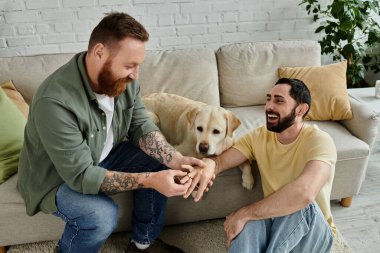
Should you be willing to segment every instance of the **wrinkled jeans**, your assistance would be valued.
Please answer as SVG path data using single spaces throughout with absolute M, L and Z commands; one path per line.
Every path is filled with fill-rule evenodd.
M 303 209 L 290 215 L 276 218 L 256 221 L 251 221 L 246 224 L 242 231 L 232 242 L 229 253 L 285 253 L 289 252 L 300 253 L 322 253 L 329 252 L 332 246 L 333 240 L 332 232 L 320 209 L 316 203 L 312 203 Z
M 101 192 L 95 195 L 86 195 L 72 190 L 64 183 L 59 188 L 56 194 L 56 202 L 58 211 L 53 214 L 58 216 L 66 223 L 64 231 L 59 243 L 59 252 L 81 253 L 92 252 L 90 253 L 98 252 L 101 248 L 105 241 L 117 226 L 118 220 L 118 206 L 110 197 Z M 156 239 L 162 230 L 164 223 L 167 198 L 158 192 L 152 189 L 137 189 L 133 191 L 133 195 L 132 239 L 137 242 L 143 244 L 148 244 Z M 109 170 L 134 173 L 139 172 L 153 172 L 167 169 L 168 168 L 147 155 L 142 151 L 129 142 L 123 142 L 110 151 L 110 154 L 98 165 Z

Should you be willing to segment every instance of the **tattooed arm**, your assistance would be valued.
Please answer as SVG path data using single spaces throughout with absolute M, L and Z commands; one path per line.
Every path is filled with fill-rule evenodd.
M 112 171 L 107 171 L 105 178 L 99 189 L 108 194 L 112 194 L 142 188 L 152 188 L 158 191 L 167 197 L 185 195 L 191 183 L 191 180 L 183 184 L 179 184 L 174 181 L 176 177 L 182 178 L 188 173 L 180 170 L 183 163 L 184 164 L 197 165 L 201 167 L 205 164 L 200 160 L 193 158 L 184 156 L 178 152 L 167 142 L 162 134 L 156 130 L 141 137 L 139 144 L 140 148 L 146 153 L 168 167 L 178 170 L 165 170 L 157 172 L 147 173 L 131 173 Z
M 154 158 L 160 162 L 168 167 L 173 167 L 172 163 L 178 161 L 178 158 L 183 156 L 178 152 L 167 142 L 165 138 L 161 133 L 157 131 L 153 131 L 146 134 L 141 137 L 139 141 L 139 146 L 145 153 Z
M 167 197 L 185 195 L 193 180 L 190 180 L 182 184 L 175 183 L 175 178 L 182 178 L 187 175 L 187 172 L 181 171 L 181 165 L 186 164 L 202 167 L 206 166 L 204 162 L 195 158 L 183 156 L 182 154 L 177 151 L 169 144 L 161 133 L 157 131 L 153 131 L 141 137 L 139 141 L 140 148 L 148 155 L 156 159 L 163 164 L 175 170 L 165 170 L 157 172 L 147 173 L 131 173 L 111 171 L 107 171 L 104 181 L 101 185 L 100 190 L 108 194 L 112 194 L 140 188 L 152 188 L 158 191 Z
M 144 186 L 145 182 L 150 175 L 150 173 L 127 173 L 111 171 L 107 171 L 103 182 L 101 185 L 100 189 L 101 191 L 106 193 L 111 194 L 122 192 L 130 190 L 134 190 L 140 188 L 144 188 Z
M 158 131 L 154 131 L 146 134 L 141 137 L 139 141 L 139 145 L 142 150 L 147 154 L 152 157 L 156 159 L 161 163 L 170 168 L 179 170 L 181 169 L 181 165 L 185 164 L 192 165 L 196 165 L 204 168 L 205 164 L 200 160 L 192 157 L 188 157 L 184 156 L 180 153 L 174 149 L 174 147 L 169 144 L 166 140 L 164 136 Z
M 103 182 L 100 187 L 101 191 L 108 194 L 113 194 L 130 190 L 141 188 L 152 188 L 158 191 L 167 197 L 184 195 L 187 191 L 192 181 L 190 180 L 184 184 L 178 184 L 173 180 L 177 177 L 183 177 L 188 173 L 178 170 L 164 170 L 164 171 L 149 173 L 131 173 L 111 171 L 107 171 L 105 178 Z

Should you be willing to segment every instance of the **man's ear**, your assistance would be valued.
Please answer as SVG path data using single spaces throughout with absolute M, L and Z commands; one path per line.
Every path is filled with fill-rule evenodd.
M 106 53 L 106 49 L 104 45 L 105 44 L 99 43 L 97 43 L 93 48 L 91 53 L 95 59 L 100 60 L 104 57 Z
M 298 105 L 296 109 L 296 116 L 304 117 L 309 108 L 309 105 L 305 103 L 302 103 Z

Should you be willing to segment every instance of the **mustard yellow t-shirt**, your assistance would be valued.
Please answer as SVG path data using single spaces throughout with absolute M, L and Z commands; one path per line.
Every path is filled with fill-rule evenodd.
M 334 234 L 336 233 L 336 228 L 334 224 L 330 208 L 330 196 L 335 170 L 335 165 L 337 157 L 336 147 L 331 137 L 325 132 L 321 130 L 315 125 L 304 124 L 303 128 L 295 141 L 289 144 L 281 144 L 277 139 L 275 133 L 267 130 L 266 125 L 253 130 L 238 140 L 234 147 L 242 153 L 249 161 L 256 160 L 260 172 L 263 191 L 265 197 L 278 190 L 287 184 L 293 181 L 302 173 L 305 166 L 308 161 L 315 160 L 323 161 L 330 165 L 331 173 L 327 183 L 323 187 L 317 196 L 316 201 L 323 213 Z

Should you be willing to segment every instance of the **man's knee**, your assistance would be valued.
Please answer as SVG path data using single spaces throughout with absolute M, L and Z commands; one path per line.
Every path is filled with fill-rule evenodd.
M 269 246 L 275 252 L 288 252 L 292 249 L 293 252 L 325 252 L 324 248 L 329 248 L 329 241 L 332 237 L 331 230 L 317 204 L 312 203 L 300 211 L 299 211 L 289 215 L 281 217 L 275 219 L 274 224 L 274 232 L 271 239 L 271 243 Z M 320 249 L 321 251 L 315 251 L 315 249 Z
M 93 224 L 93 231 L 101 237 L 107 237 L 116 229 L 118 222 L 118 207 L 116 203 L 115 203 L 110 199 L 109 199 L 103 202 L 101 206 L 100 204 L 97 209 L 93 210 L 93 211 L 88 217 L 88 222 Z
M 250 221 L 245 225 L 243 229 L 233 241 L 229 252 L 240 252 L 238 253 L 247 252 L 264 252 L 265 250 L 266 243 L 268 239 L 270 228 L 270 220 L 260 220 L 258 221 Z

